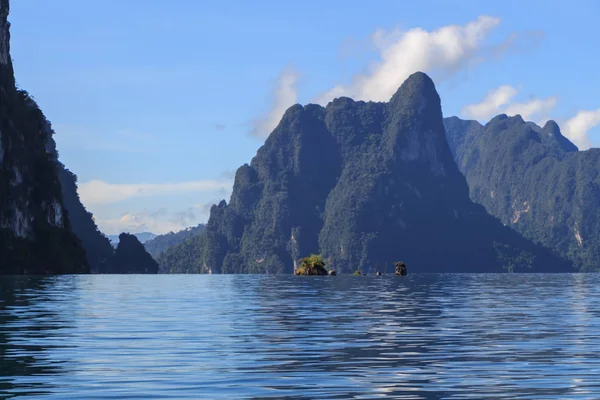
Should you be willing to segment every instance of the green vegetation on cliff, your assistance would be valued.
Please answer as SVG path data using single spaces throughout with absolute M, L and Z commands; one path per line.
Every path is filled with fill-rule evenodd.
M 323 260 L 321 255 L 316 255 L 312 255 L 301 259 L 299 267 L 295 269 L 294 274 L 297 275 L 328 275 L 328 272 L 325 268 L 325 263 Z
M 230 273 L 291 273 L 301 254 L 322 254 L 326 263 L 341 272 L 351 273 L 357 267 L 366 272 L 386 271 L 399 259 L 405 260 L 417 272 L 442 272 L 559 271 L 570 270 L 567 263 L 517 234 L 486 213 L 483 207 L 470 201 L 466 181 L 456 166 L 446 140 L 439 97 L 430 78 L 421 72 L 410 76 L 388 103 L 358 102 L 348 98 L 338 98 L 324 107 L 312 104 L 291 106 L 252 161 L 237 169 L 231 201 L 213 205 L 204 234 L 165 251 L 159 260 L 164 271 Z
M 166 234 L 159 235 L 143 244 L 148 253 L 156 259 L 159 257 L 162 252 L 171 247 L 178 245 L 187 239 L 198 235 L 204 232 L 205 224 L 199 224 L 198 226 L 189 228 L 176 232 L 170 232 Z
M 51 132 L 46 127 L 46 120 L 39 108 L 32 106 L 33 100 L 26 92 L 17 90 L 10 54 L 10 25 L 7 20 L 9 9 L 8 0 L 0 0 L 0 274 L 41 274 L 86 273 L 90 271 L 80 240 L 74 235 L 64 205 L 58 173 L 60 168 Z
M 551 249 L 574 262 L 575 266 L 584 271 L 600 270 L 600 149 L 580 150 L 561 134 L 559 127 L 554 121 L 550 121 L 542 128 L 530 122 L 525 122 L 520 116 L 510 117 L 500 114 L 484 126 L 475 121 L 465 121 L 455 117 L 444 119 L 448 140 L 458 166 L 465 176 L 469 185 L 471 198 L 485 207 L 487 211 L 524 236 Z

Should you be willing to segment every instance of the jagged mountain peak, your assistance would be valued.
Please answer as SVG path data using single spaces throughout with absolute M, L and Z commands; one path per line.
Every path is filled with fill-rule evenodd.
M 425 73 L 415 73 L 406 80 L 388 103 L 362 102 L 343 97 L 335 99 L 324 108 L 316 105 L 292 105 L 249 165 L 244 165 L 238 170 L 230 202 L 213 206 L 202 243 L 197 243 L 202 249 L 196 264 L 201 271 L 226 272 L 291 272 L 298 258 L 314 253 L 322 253 L 331 267 L 344 271 L 383 269 L 399 259 L 416 263 L 418 271 L 501 271 L 503 260 L 511 259 L 521 252 L 543 255 L 542 251 L 504 227 L 468 199 L 468 188 L 453 159 L 445 136 L 440 99 L 432 80 Z M 560 260 L 545 268 L 560 269 Z M 534 268 L 538 270 L 545 267 L 536 260 Z

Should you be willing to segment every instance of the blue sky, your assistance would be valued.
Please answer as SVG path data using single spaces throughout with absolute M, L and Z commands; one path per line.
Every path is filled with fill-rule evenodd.
M 146 230 L 161 233 L 206 221 L 210 204 L 230 196 L 233 173 L 242 163 L 249 162 L 285 109 L 294 103 L 326 102 L 339 95 L 375 101 L 385 101 L 409 74 L 419 69 L 430 74 L 438 86 L 445 116 L 455 115 L 486 121 L 497 113 L 519 114 L 539 124 L 554 118 L 581 149 L 600 145 L 600 102 L 598 74 L 600 67 L 599 1 L 457 1 L 313 1 L 291 2 L 272 1 L 128 0 L 20 0 L 11 2 L 12 54 L 18 84 L 32 94 L 54 126 L 61 160 L 79 176 L 80 195 L 105 234 Z

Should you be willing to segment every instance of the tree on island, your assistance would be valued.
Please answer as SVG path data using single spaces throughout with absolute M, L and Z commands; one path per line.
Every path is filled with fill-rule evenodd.
M 322 255 L 314 255 L 314 254 L 309 257 L 302 258 L 300 261 L 300 266 L 295 270 L 294 275 L 328 275 L 328 272 L 325 267 L 325 263 L 322 259 Z

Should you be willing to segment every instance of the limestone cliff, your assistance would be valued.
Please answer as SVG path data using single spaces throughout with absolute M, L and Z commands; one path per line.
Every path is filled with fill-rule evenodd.
M 59 166 L 52 136 L 46 125 L 46 119 L 26 92 L 17 90 L 10 53 L 10 25 L 8 21 L 9 5 L 8 0 L 0 0 L 0 273 L 23 274 L 86 273 L 89 269 L 80 241 L 73 233 L 62 200 L 61 187 L 58 175 Z

